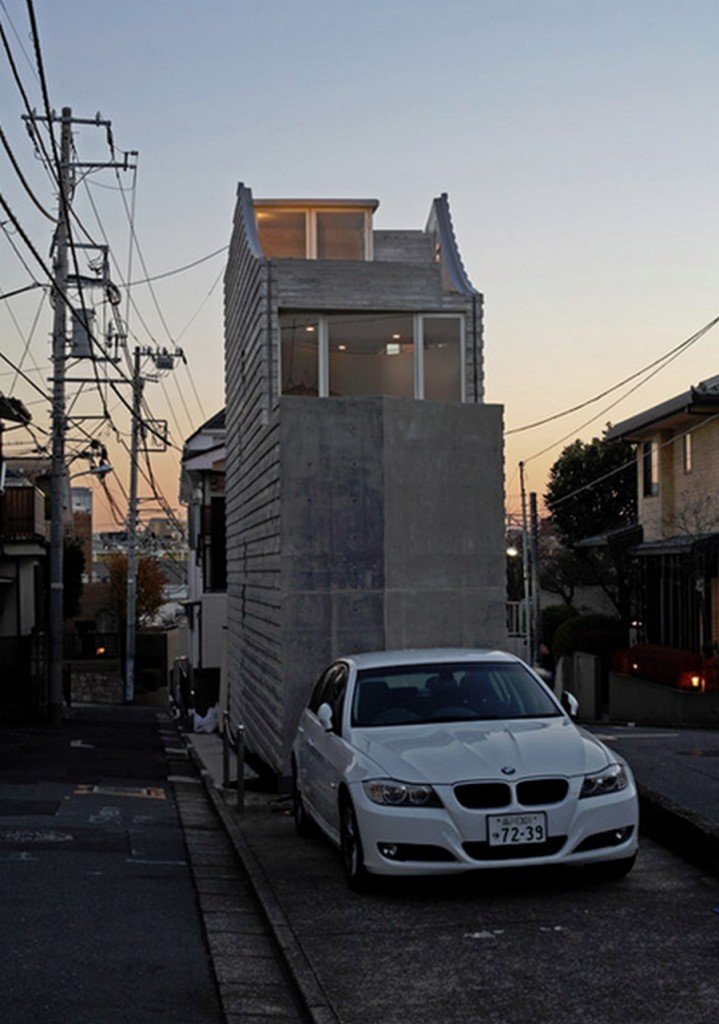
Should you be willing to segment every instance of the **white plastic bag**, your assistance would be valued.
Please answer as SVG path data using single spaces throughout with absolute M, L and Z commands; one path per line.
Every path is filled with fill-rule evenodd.
M 205 716 L 201 716 L 196 712 L 193 713 L 193 732 L 198 733 L 212 733 L 216 731 L 218 727 L 219 709 L 218 705 L 214 705 L 209 708 Z

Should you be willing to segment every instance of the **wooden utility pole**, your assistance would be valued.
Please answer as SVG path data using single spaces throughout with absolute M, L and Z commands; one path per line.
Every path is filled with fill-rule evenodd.
M 63 550 L 66 489 L 65 468 L 65 365 L 67 341 L 66 293 L 68 269 L 69 214 L 71 181 L 70 174 L 72 111 L 68 107 L 62 109 L 59 178 L 59 203 L 55 245 L 53 302 L 54 308 L 52 343 L 52 363 L 53 367 L 52 414 L 50 577 L 49 625 L 50 647 L 49 713 L 51 722 L 57 726 L 63 719 L 63 623 L 64 565 Z

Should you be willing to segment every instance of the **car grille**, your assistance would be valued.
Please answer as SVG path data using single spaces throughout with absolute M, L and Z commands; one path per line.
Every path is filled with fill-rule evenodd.
M 517 799 L 520 804 L 526 806 L 535 806 L 558 803 L 566 797 L 569 787 L 566 779 L 541 779 L 522 782 L 517 784 Z
M 454 794 L 458 802 L 467 809 L 491 809 L 507 807 L 512 803 L 512 789 L 508 783 L 488 782 L 486 783 L 464 783 L 454 787 Z M 567 779 L 536 779 L 516 783 L 516 796 L 518 804 L 525 806 L 539 806 L 560 803 L 567 795 L 569 787 Z
M 486 809 L 507 807 L 511 802 L 511 789 L 506 783 L 469 783 L 456 786 L 454 790 L 455 797 L 462 806 L 469 809 Z
M 486 842 L 467 842 L 462 845 L 466 854 L 474 860 L 483 861 L 491 861 L 538 858 L 555 854 L 559 852 L 567 841 L 567 836 L 555 836 L 542 843 L 505 846 L 491 846 Z

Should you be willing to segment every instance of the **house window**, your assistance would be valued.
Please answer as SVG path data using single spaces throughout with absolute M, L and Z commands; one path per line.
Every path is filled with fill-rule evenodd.
M 692 434 L 688 432 L 683 435 L 683 465 L 684 473 L 687 474 L 692 471 Z
M 643 474 L 643 492 L 644 496 L 653 496 L 659 493 L 658 469 L 659 455 L 659 451 L 658 442 L 654 440 L 648 442 L 644 442 L 642 450 Z
M 316 216 L 316 255 L 318 259 L 338 259 L 363 260 L 365 255 L 365 214 L 361 212 L 325 212 L 317 211 Z
M 340 315 L 327 317 L 327 330 L 330 396 L 350 396 L 385 395 L 410 398 L 414 396 L 414 328 L 412 316 L 393 315 L 352 317 Z
M 462 321 L 457 317 L 437 317 L 422 317 L 423 337 L 424 398 L 432 400 L 447 401 L 455 401 L 461 393 L 462 361 L 461 329 Z
M 327 397 L 358 396 L 386 396 L 462 402 L 464 393 L 464 321 L 462 315 L 387 313 L 300 314 L 284 313 L 279 317 L 281 338 L 281 394 Z
M 203 585 L 205 590 L 222 591 L 226 589 L 227 578 L 226 571 L 225 497 L 212 497 L 208 505 L 203 506 L 203 528 L 202 547 Z
M 269 259 L 278 258 L 360 260 L 372 259 L 372 207 L 353 208 L 339 207 L 334 209 L 325 207 L 282 207 L 273 203 L 256 203 L 255 210 L 259 242 L 264 256 Z
M 281 352 L 281 392 L 286 395 L 319 396 L 319 318 L 313 315 L 292 314 L 280 316 Z
M 259 241 L 264 255 L 269 258 L 306 258 L 307 253 L 306 238 L 307 234 L 306 223 L 306 213 L 302 211 L 288 211 L 268 209 L 256 212 Z

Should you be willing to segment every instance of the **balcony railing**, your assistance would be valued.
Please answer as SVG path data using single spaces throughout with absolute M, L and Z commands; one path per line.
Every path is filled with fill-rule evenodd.
M 5 540 L 48 540 L 48 525 L 45 515 L 45 495 L 39 488 L 32 486 L 8 487 L 0 497 L 0 535 Z

